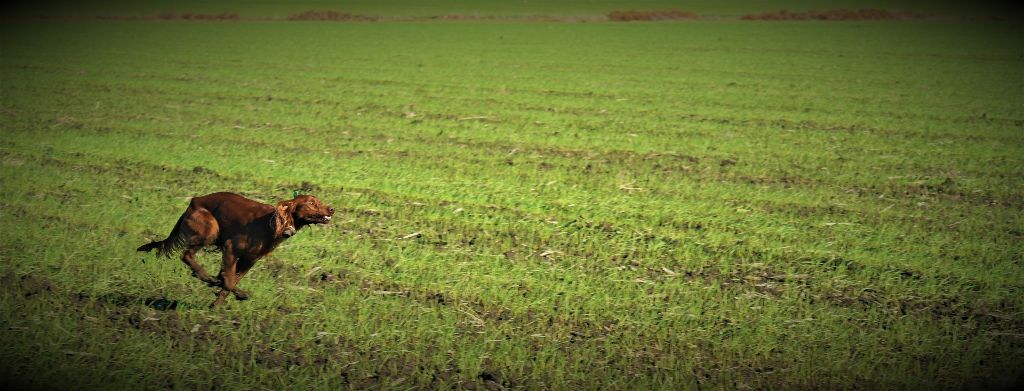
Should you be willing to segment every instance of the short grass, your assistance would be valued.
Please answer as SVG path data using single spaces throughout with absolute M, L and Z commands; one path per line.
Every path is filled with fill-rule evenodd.
M 997 388 L 1020 382 L 1024 343 L 1024 232 L 1024 97 L 1024 63 L 1016 24 L 951 22 L 825 23 L 720 21 L 648 24 L 168 22 L 10 22 L 2 25 L 0 177 L 0 374 L 10 382 L 37 387 L 88 389 L 528 388 L 532 389 L 823 388 Z M 208 311 L 213 295 L 179 261 L 135 253 L 135 246 L 165 235 L 192 196 L 229 189 L 270 203 L 299 188 L 340 209 L 333 224 L 306 229 L 257 266 L 241 284 L 254 298 Z M 211 252 L 201 259 L 213 269 L 220 258 Z

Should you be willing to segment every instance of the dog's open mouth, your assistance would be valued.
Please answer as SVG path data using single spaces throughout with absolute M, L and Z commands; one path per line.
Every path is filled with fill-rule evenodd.
M 310 216 L 305 218 L 306 221 L 310 223 L 321 224 L 325 224 L 329 222 L 331 220 L 332 216 L 328 216 L 324 215 L 325 216 Z

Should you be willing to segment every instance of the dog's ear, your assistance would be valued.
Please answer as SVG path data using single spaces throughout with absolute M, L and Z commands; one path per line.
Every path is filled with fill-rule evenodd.
M 297 203 L 294 199 L 290 200 L 287 200 L 277 203 L 276 208 L 279 211 L 284 211 L 283 213 L 289 214 L 293 213 Z
M 294 234 L 296 230 L 294 220 L 291 211 L 295 206 L 287 201 L 286 201 L 277 204 L 275 207 L 275 215 L 272 223 L 274 232 L 286 237 L 288 237 Z

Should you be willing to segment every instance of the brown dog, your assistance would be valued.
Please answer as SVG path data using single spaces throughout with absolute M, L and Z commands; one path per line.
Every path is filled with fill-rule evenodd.
M 328 223 L 333 216 L 334 208 L 323 204 L 316 197 L 309 195 L 298 195 L 293 199 L 280 202 L 275 206 L 264 204 L 233 193 L 220 192 L 191 199 L 188 207 L 166 239 L 141 246 L 137 251 L 148 251 L 158 248 L 158 254 L 165 256 L 184 247 L 181 260 L 191 268 L 193 275 L 211 286 L 222 288 L 211 307 L 223 303 L 230 291 L 239 300 L 248 300 L 248 294 L 237 288 L 238 281 L 247 273 L 257 260 L 271 253 L 275 247 L 306 225 Z M 218 279 L 213 279 L 195 259 L 196 251 L 213 244 L 223 252 L 223 264 Z

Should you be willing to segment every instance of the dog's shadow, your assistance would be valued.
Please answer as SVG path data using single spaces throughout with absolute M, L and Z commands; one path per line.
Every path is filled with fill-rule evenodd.
M 78 299 L 81 301 L 92 299 L 98 302 L 106 303 L 121 307 L 127 307 L 136 305 L 141 303 L 150 308 L 160 311 L 173 311 L 180 308 L 184 309 L 194 307 L 179 300 L 172 299 L 162 296 L 143 297 L 118 293 L 104 293 L 96 295 L 90 295 L 83 293 L 77 293 Z
M 177 309 L 180 302 L 181 301 L 169 299 L 162 297 L 151 297 L 145 299 L 144 304 L 154 309 L 161 311 L 169 311 Z

